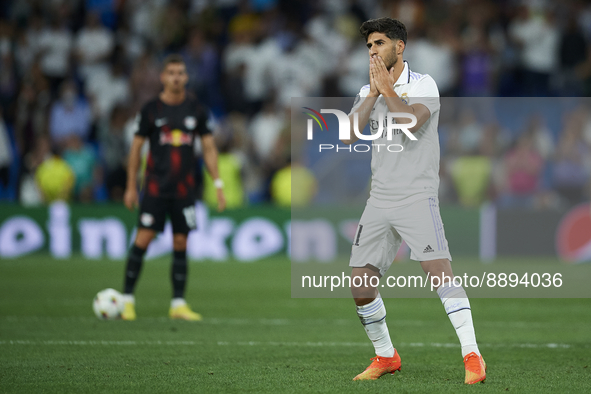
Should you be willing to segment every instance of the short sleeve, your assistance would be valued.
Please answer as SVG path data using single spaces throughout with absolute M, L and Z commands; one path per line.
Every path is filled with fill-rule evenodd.
M 197 125 L 197 134 L 201 136 L 212 134 L 214 126 L 213 118 L 209 111 L 203 108 L 198 108 Z
M 355 98 L 354 103 L 350 112 L 349 115 L 357 111 L 357 110 L 363 102 L 362 98 L 368 97 L 367 96 L 370 90 L 370 85 L 368 84 L 369 85 L 364 85 L 360 90 L 360 91 Z
M 148 113 L 147 106 L 144 106 L 140 112 L 138 113 L 134 122 L 134 134 L 140 136 L 147 137 L 152 133 L 152 128 L 150 122 Z
M 420 103 L 426 106 L 429 109 L 431 116 L 440 109 L 440 105 L 439 92 L 436 84 L 432 77 L 428 75 L 426 75 L 416 83 L 408 94 L 409 100 L 409 105 Z

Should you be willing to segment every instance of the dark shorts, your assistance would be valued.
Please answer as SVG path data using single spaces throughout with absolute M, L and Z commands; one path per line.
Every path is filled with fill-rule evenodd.
M 144 196 L 141 202 L 138 224 L 139 228 L 146 228 L 159 232 L 163 232 L 167 214 L 170 217 L 174 234 L 178 233 L 187 234 L 192 230 L 196 228 L 195 200 L 192 198 L 181 199 L 177 198 L 168 198 Z

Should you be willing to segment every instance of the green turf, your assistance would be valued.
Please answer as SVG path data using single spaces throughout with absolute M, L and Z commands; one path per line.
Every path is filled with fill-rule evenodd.
M 92 315 L 91 301 L 96 291 L 108 287 L 120 288 L 123 271 L 123 262 L 72 260 L 56 261 L 37 256 L 15 260 L 0 260 L 0 393 L 101 393 L 156 393 L 177 392 L 284 393 L 321 392 L 325 393 L 392 392 L 547 392 L 574 393 L 589 392 L 591 373 L 591 302 L 587 299 L 473 299 L 472 304 L 478 339 L 489 367 L 487 383 L 475 386 L 463 386 L 463 366 L 457 339 L 438 299 L 386 299 L 390 333 L 403 361 L 402 372 L 370 382 L 352 382 L 352 378 L 369 364 L 373 349 L 356 317 L 352 301 L 345 299 L 290 299 L 290 268 L 287 259 L 275 259 L 257 263 L 191 263 L 188 300 L 206 319 L 199 323 L 169 321 L 166 317 L 170 293 L 168 259 L 151 261 L 146 264 L 136 293 L 138 320 L 134 322 L 101 322 Z

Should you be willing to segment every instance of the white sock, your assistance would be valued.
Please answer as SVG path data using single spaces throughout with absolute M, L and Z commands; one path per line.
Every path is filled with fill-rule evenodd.
M 135 305 L 135 299 L 133 294 L 122 294 L 122 300 L 124 304 L 127 303 L 131 303 Z
M 442 302 L 448 316 L 452 324 L 455 329 L 461 345 L 462 357 L 472 352 L 480 355 L 476 340 L 472 317 L 471 313 L 470 304 L 465 291 L 462 286 L 456 286 L 448 282 L 438 288 L 437 292 Z
M 171 308 L 175 308 L 186 304 L 186 302 L 184 298 L 173 298 L 171 301 Z
M 368 304 L 361 306 L 357 306 L 357 313 L 369 338 L 372 342 L 377 356 L 386 357 L 393 357 L 395 352 L 389 334 L 385 319 L 386 315 L 386 310 L 380 296 Z

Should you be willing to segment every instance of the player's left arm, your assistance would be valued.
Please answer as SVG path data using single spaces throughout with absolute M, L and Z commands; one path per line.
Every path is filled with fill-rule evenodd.
M 216 188 L 216 193 L 218 204 L 218 212 L 224 211 L 226 204 L 225 196 L 223 192 L 223 184 L 219 178 L 218 163 L 218 153 L 214 138 L 212 134 L 206 134 L 201 136 L 201 140 L 203 152 L 203 158 L 207 169 L 209 173 L 214 180 L 214 184 Z
M 423 104 L 417 103 L 410 105 L 405 104 L 394 92 L 394 96 L 385 98 L 386 103 L 390 112 L 408 113 L 413 115 L 416 117 L 417 121 L 416 125 L 407 129 L 411 132 L 414 133 L 420 129 L 425 123 L 430 118 L 431 114 L 430 110 Z M 402 124 L 411 123 L 411 120 L 407 118 L 402 118 L 396 123 Z

